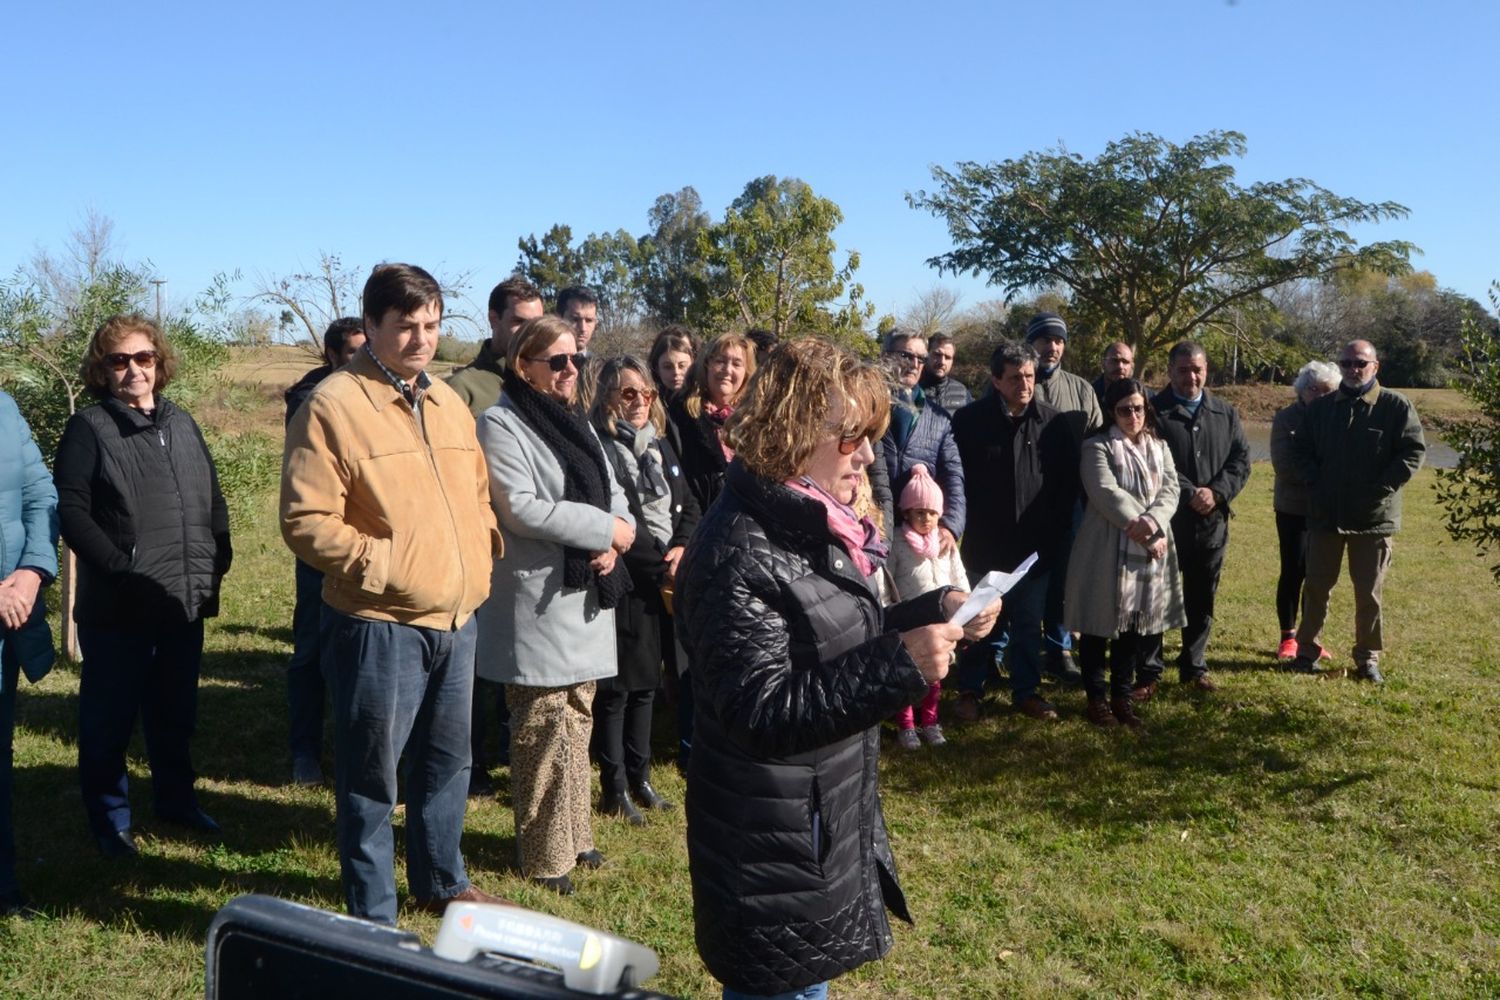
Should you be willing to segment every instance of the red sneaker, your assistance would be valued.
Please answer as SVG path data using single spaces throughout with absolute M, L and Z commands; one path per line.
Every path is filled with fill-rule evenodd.
M 1297 656 L 1299 647 L 1297 641 L 1294 636 L 1289 636 L 1281 639 L 1276 656 L 1278 660 L 1283 661 L 1294 660 Z

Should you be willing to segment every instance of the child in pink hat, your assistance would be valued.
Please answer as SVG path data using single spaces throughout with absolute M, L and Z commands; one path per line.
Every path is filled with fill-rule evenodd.
M 915 464 L 898 500 L 902 523 L 895 534 L 888 564 L 899 600 L 906 600 L 940 587 L 951 586 L 968 590 L 968 579 L 956 546 L 946 555 L 941 554 L 941 539 L 938 522 L 944 511 L 944 494 L 923 464 Z M 929 745 L 940 745 L 946 742 L 938 721 L 940 683 L 933 683 L 917 707 L 908 706 L 896 716 L 898 745 L 905 749 L 918 749 L 923 738 Z

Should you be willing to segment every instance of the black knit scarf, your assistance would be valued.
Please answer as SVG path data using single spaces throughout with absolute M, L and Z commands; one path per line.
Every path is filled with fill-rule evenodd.
M 609 474 L 600 445 L 581 414 L 538 391 L 508 367 L 502 375 L 505 396 L 529 427 L 547 444 L 563 468 L 565 501 L 590 505 L 610 512 Z M 613 609 L 631 586 L 622 560 L 617 560 L 614 569 L 606 576 L 596 576 L 589 564 L 593 553 L 570 546 L 564 546 L 564 587 L 580 589 L 597 582 L 600 606 Z

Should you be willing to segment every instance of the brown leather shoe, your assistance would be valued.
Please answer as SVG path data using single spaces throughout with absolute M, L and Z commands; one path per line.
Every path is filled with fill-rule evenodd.
M 955 720 L 962 723 L 970 723 L 978 721 L 980 714 L 980 698 L 976 693 L 964 691 L 959 694 L 952 713 Z
M 1135 698 L 1131 697 L 1117 697 L 1112 699 L 1109 707 L 1115 719 L 1121 724 L 1134 729 L 1139 729 L 1143 727 L 1143 721 L 1134 711 Z
M 428 899 L 413 899 L 413 905 L 417 909 L 438 915 L 442 915 L 450 903 L 465 902 L 511 906 L 515 904 L 504 898 L 491 895 L 471 885 L 463 891 L 451 897 Z
M 1034 694 L 1015 705 L 1016 710 L 1032 719 L 1041 720 L 1055 720 L 1059 717 L 1054 706 L 1039 696 Z
M 1118 725 L 1118 721 L 1112 712 L 1109 703 L 1102 699 L 1090 699 L 1087 704 L 1086 715 L 1088 721 L 1093 725 L 1108 728 Z
M 1215 683 L 1206 673 L 1197 675 L 1187 682 L 1188 686 L 1199 691 L 1206 692 L 1213 692 L 1219 690 L 1219 685 Z
M 1150 701 L 1156 694 L 1158 685 L 1156 681 L 1152 681 L 1145 684 L 1137 685 L 1132 688 L 1130 696 L 1134 701 L 1141 702 Z

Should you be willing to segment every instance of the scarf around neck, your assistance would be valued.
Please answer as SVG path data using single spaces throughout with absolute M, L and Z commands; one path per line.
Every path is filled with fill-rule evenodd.
M 907 523 L 901 529 L 905 540 L 915 555 L 924 560 L 935 558 L 939 553 L 941 541 L 939 529 L 935 527 L 932 531 L 925 534 L 918 532 Z
M 581 414 L 538 391 L 508 366 L 502 374 L 503 393 L 523 420 L 548 446 L 563 469 L 564 483 L 563 501 L 591 505 L 607 513 L 611 511 L 609 486 L 610 476 L 602 450 L 589 425 Z M 597 584 L 600 604 L 604 609 L 613 608 L 631 587 L 622 560 L 617 560 L 614 569 L 605 576 L 597 576 L 589 565 L 593 553 L 573 546 L 564 546 L 564 587 L 581 590 L 591 583 Z
M 871 519 L 859 517 L 851 507 L 845 505 L 805 475 L 785 481 L 786 486 L 803 495 L 818 501 L 825 507 L 829 531 L 843 546 L 864 577 L 868 577 L 884 564 L 889 553 L 888 546 L 881 540 L 879 530 Z
M 1154 625 L 1161 621 L 1165 609 L 1164 560 L 1152 558 L 1146 548 L 1131 540 L 1123 531 L 1119 531 L 1118 629 L 1122 632 L 1152 633 L 1161 629 Z M 1157 439 L 1144 433 L 1133 443 L 1116 425 L 1108 430 L 1107 444 L 1119 486 L 1148 507 L 1161 488 L 1163 478 L 1162 445 Z

